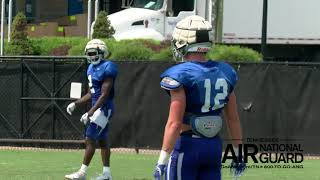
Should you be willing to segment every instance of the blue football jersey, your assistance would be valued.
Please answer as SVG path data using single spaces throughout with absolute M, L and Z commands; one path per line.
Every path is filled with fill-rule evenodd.
M 161 76 L 161 87 L 167 90 L 173 90 L 183 86 L 185 90 L 186 96 L 186 113 L 191 113 L 197 115 L 220 115 L 221 111 L 224 106 L 228 101 L 229 94 L 233 91 L 237 81 L 237 75 L 235 71 L 229 64 L 222 62 L 213 61 L 201 62 L 192 61 L 179 64 L 172 67 L 165 71 Z
M 102 60 L 99 64 L 96 65 L 90 64 L 87 71 L 87 74 L 92 101 L 92 106 L 94 106 L 101 94 L 101 90 L 102 84 L 106 78 L 113 78 L 113 85 L 108 96 L 106 100 L 101 108 L 102 111 L 104 111 L 105 115 L 108 116 L 108 109 L 112 110 L 111 112 L 113 112 L 113 107 L 114 89 L 115 80 L 118 72 L 118 68 L 117 67 L 113 62 L 109 61 Z

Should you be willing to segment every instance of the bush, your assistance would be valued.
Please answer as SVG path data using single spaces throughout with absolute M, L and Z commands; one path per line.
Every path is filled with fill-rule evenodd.
M 83 43 L 76 45 L 69 49 L 68 54 L 70 56 L 84 56 L 84 51 L 86 44 L 84 43 Z
M 151 49 L 144 46 L 140 44 L 130 43 L 118 42 L 120 43 L 113 44 L 115 45 L 112 52 L 111 57 L 112 59 L 119 60 L 148 60 L 152 56 L 153 52 Z
M 20 12 L 15 17 L 13 21 L 12 27 L 11 38 L 12 38 L 10 43 L 9 43 L 5 53 L 8 55 L 31 55 L 35 54 L 34 51 L 35 47 L 34 46 L 30 41 L 27 36 L 26 28 L 27 24 L 27 20 L 25 15 L 24 14 Z
M 153 50 L 154 52 L 159 53 L 164 49 L 170 47 L 170 41 L 167 40 L 159 42 L 160 41 L 150 40 L 152 39 L 148 40 L 150 39 L 147 40 L 143 39 L 145 40 L 140 40 L 145 46 Z
M 169 41 L 165 41 L 161 42 L 153 40 L 140 39 L 116 41 L 115 39 L 110 38 L 108 39 L 101 39 L 107 44 L 108 50 L 111 54 L 111 56 L 105 58 L 112 58 L 115 60 L 162 60 L 160 61 L 168 60 L 172 60 L 172 55 Z M 84 56 L 84 50 L 86 45 L 89 40 L 83 37 L 42 37 L 40 38 L 32 38 L 28 41 L 31 43 L 27 46 L 32 49 L 33 53 L 32 55 L 40 55 L 44 56 L 57 55 L 62 56 L 66 55 L 71 56 Z M 6 43 L 5 46 L 5 52 L 9 55 L 23 55 L 24 51 L 22 47 Z
M 86 38 L 78 38 L 73 41 L 72 42 L 72 47 L 69 49 L 68 54 L 70 56 L 84 56 L 84 50 L 86 45 L 88 41 Z
M 61 46 L 66 45 L 66 44 L 63 38 L 57 37 L 44 37 L 40 38 L 35 38 L 31 39 L 32 44 L 37 44 L 38 47 L 39 45 L 38 54 L 40 55 L 47 56 L 52 54 L 53 49 L 57 48 Z
M 5 55 L 10 55 L 14 56 L 23 55 L 39 55 L 38 51 L 39 47 L 34 45 L 29 41 L 25 41 L 24 43 L 23 41 L 18 44 L 14 44 L 10 42 L 10 43 L 7 44 L 4 49 Z
M 77 45 L 83 41 L 87 41 L 86 40 L 85 38 L 71 37 L 43 37 L 41 38 L 35 38 L 31 39 L 31 40 L 33 44 L 37 44 L 38 47 L 39 45 L 39 55 L 45 55 L 43 56 L 53 55 L 58 47 L 67 46 L 73 47 Z M 69 54 L 68 52 L 66 55 Z
M 5 54 L 8 55 L 23 55 L 25 54 L 24 50 L 21 46 L 17 45 L 13 45 L 12 43 L 8 43 L 4 48 Z
M 162 49 L 159 53 L 154 54 L 151 58 L 151 60 L 159 60 L 163 61 L 168 60 L 166 61 L 171 60 L 173 60 L 173 56 L 171 48 L 166 48 Z
M 103 11 L 100 11 L 94 25 L 94 31 L 92 37 L 93 38 L 111 38 L 112 36 L 115 32 L 114 28 L 111 25 L 110 21 L 108 19 L 107 14 L 108 16 L 107 12 Z
M 212 48 L 212 50 L 207 54 L 207 58 L 214 60 L 220 60 L 232 62 L 261 62 L 262 60 L 262 55 L 259 53 L 251 49 L 238 46 L 231 46 L 221 45 L 217 45 Z
M 57 56 L 64 56 L 68 55 L 68 52 L 71 47 L 70 45 L 63 45 L 58 47 L 53 49 L 50 55 Z

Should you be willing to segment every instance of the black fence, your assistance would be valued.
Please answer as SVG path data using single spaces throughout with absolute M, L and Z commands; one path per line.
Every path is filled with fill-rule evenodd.
M 14 144 L 23 142 L 28 143 L 45 143 L 49 142 L 58 143 L 82 143 L 84 126 L 79 122 L 80 115 L 86 112 L 87 106 L 80 107 L 73 116 L 69 116 L 65 111 L 67 105 L 72 101 L 69 97 L 70 82 L 80 82 L 84 83 L 83 94 L 87 88 L 86 84 L 86 69 L 87 65 L 85 59 L 81 57 L 68 58 L 64 57 L 3 57 L 0 66 L 0 145 Z M 320 146 L 317 140 L 320 138 L 320 133 L 318 129 L 320 126 L 319 95 L 320 85 L 320 64 L 289 63 L 275 63 L 269 62 L 260 64 L 248 63 L 233 64 L 239 75 L 239 81 L 235 90 L 238 100 L 239 111 L 244 133 L 245 141 L 249 138 L 277 138 L 281 144 L 300 144 L 306 154 L 319 154 Z M 159 75 L 167 68 L 174 64 L 170 62 L 156 62 L 118 61 L 119 73 L 115 86 L 116 91 L 114 116 L 110 123 L 110 140 L 113 147 L 122 147 L 160 149 L 164 128 L 168 112 L 169 97 L 159 86 Z M 229 143 L 228 137 L 225 128 L 222 133 L 222 137 Z

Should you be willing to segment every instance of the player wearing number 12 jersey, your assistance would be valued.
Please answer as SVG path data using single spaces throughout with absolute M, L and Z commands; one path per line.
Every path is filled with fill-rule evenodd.
M 237 81 L 237 75 L 234 69 L 229 65 L 223 62 L 209 61 L 205 59 L 205 53 L 208 52 L 212 45 L 210 39 L 211 25 L 201 17 L 197 16 L 190 16 L 179 22 L 174 30 L 172 44 L 175 57 L 181 59 L 186 62 L 174 66 L 165 71 L 161 76 L 161 87 L 168 91 L 171 97 L 171 101 L 169 115 L 165 129 L 162 148 L 160 155 L 154 174 L 155 179 L 161 179 L 164 175 L 167 180 L 221 180 L 221 166 L 222 142 L 219 136 L 219 132 L 222 126 L 222 121 L 221 113 L 224 111 L 227 124 L 230 130 L 231 137 L 236 140 L 232 143 L 237 147 L 241 142 L 242 137 L 240 123 L 236 106 L 236 97 L 233 91 Z M 234 166 L 234 170 L 236 176 L 241 175 L 244 169 L 245 165 L 239 163 Z

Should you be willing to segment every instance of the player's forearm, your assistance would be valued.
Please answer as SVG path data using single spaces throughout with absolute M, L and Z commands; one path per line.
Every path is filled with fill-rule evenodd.
M 177 139 L 179 136 L 182 126 L 182 121 L 184 113 L 185 107 L 185 102 L 178 99 L 176 100 L 172 100 L 171 104 L 170 105 L 170 110 L 168 120 L 165 129 L 164 137 L 163 142 L 162 150 L 163 150 L 169 153 L 171 152 Z
M 175 123 L 167 123 L 166 128 L 165 126 L 165 131 L 164 136 L 162 150 L 163 150 L 170 154 L 173 148 L 175 143 L 179 136 L 181 128 L 181 124 Z
M 163 143 L 158 162 L 158 164 L 166 164 L 171 152 L 172 152 L 173 149 L 177 139 L 178 139 L 181 130 L 182 124 L 182 117 L 176 113 L 180 110 L 177 109 L 181 109 L 177 103 L 173 103 L 172 101 L 170 108 L 170 111 L 168 120 L 166 125 L 164 134 Z
M 101 94 L 96 102 L 88 112 L 88 115 L 91 116 L 92 116 L 94 112 L 98 109 L 102 107 L 102 106 L 105 102 L 108 96 L 113 84 L 113 79 L 111 78 L 106 78 L 103 83 L 101 89 Z
M 101 107 L 102 107 L 102 106 L 106 100 L 107 98 L 107 94 L 102 94 L 98 99 L 95 104 L 94 107 L 93 105 L 89 111 L 90 113 L 88 114 L 92 115 L 95 111 Z
M 232 93 L 229 98 L 229 101 L 226 106 L 224 110 L 225 115 L 229 132 L 230 135 L 233 141 L 233 145 L 237 147 L 239 145 L 237 144 L 242 144 L 242 130 L 240 120 L 237 109 L 236 97 L 234 93 Z
M 186 104 L 186 100 L 185 93 L 183 88 L 179 88 L 181 89 L 172 90 L 170 91 L 171 97 L 170 109 L 168 118 L 165 129 L 162 147 L 159 158 L 158 163 L 159 164 L 166 164 L 169 157 L 169 155 L 173 149 L 175 143 L 179 136 L 182 126 L 182 121 L 185 111 Z
M 76 101 L 75 102 L 76 105 L 78 105 L 88 102 L 91 98 L 91 94 L 89 91 L 88 93 Z

